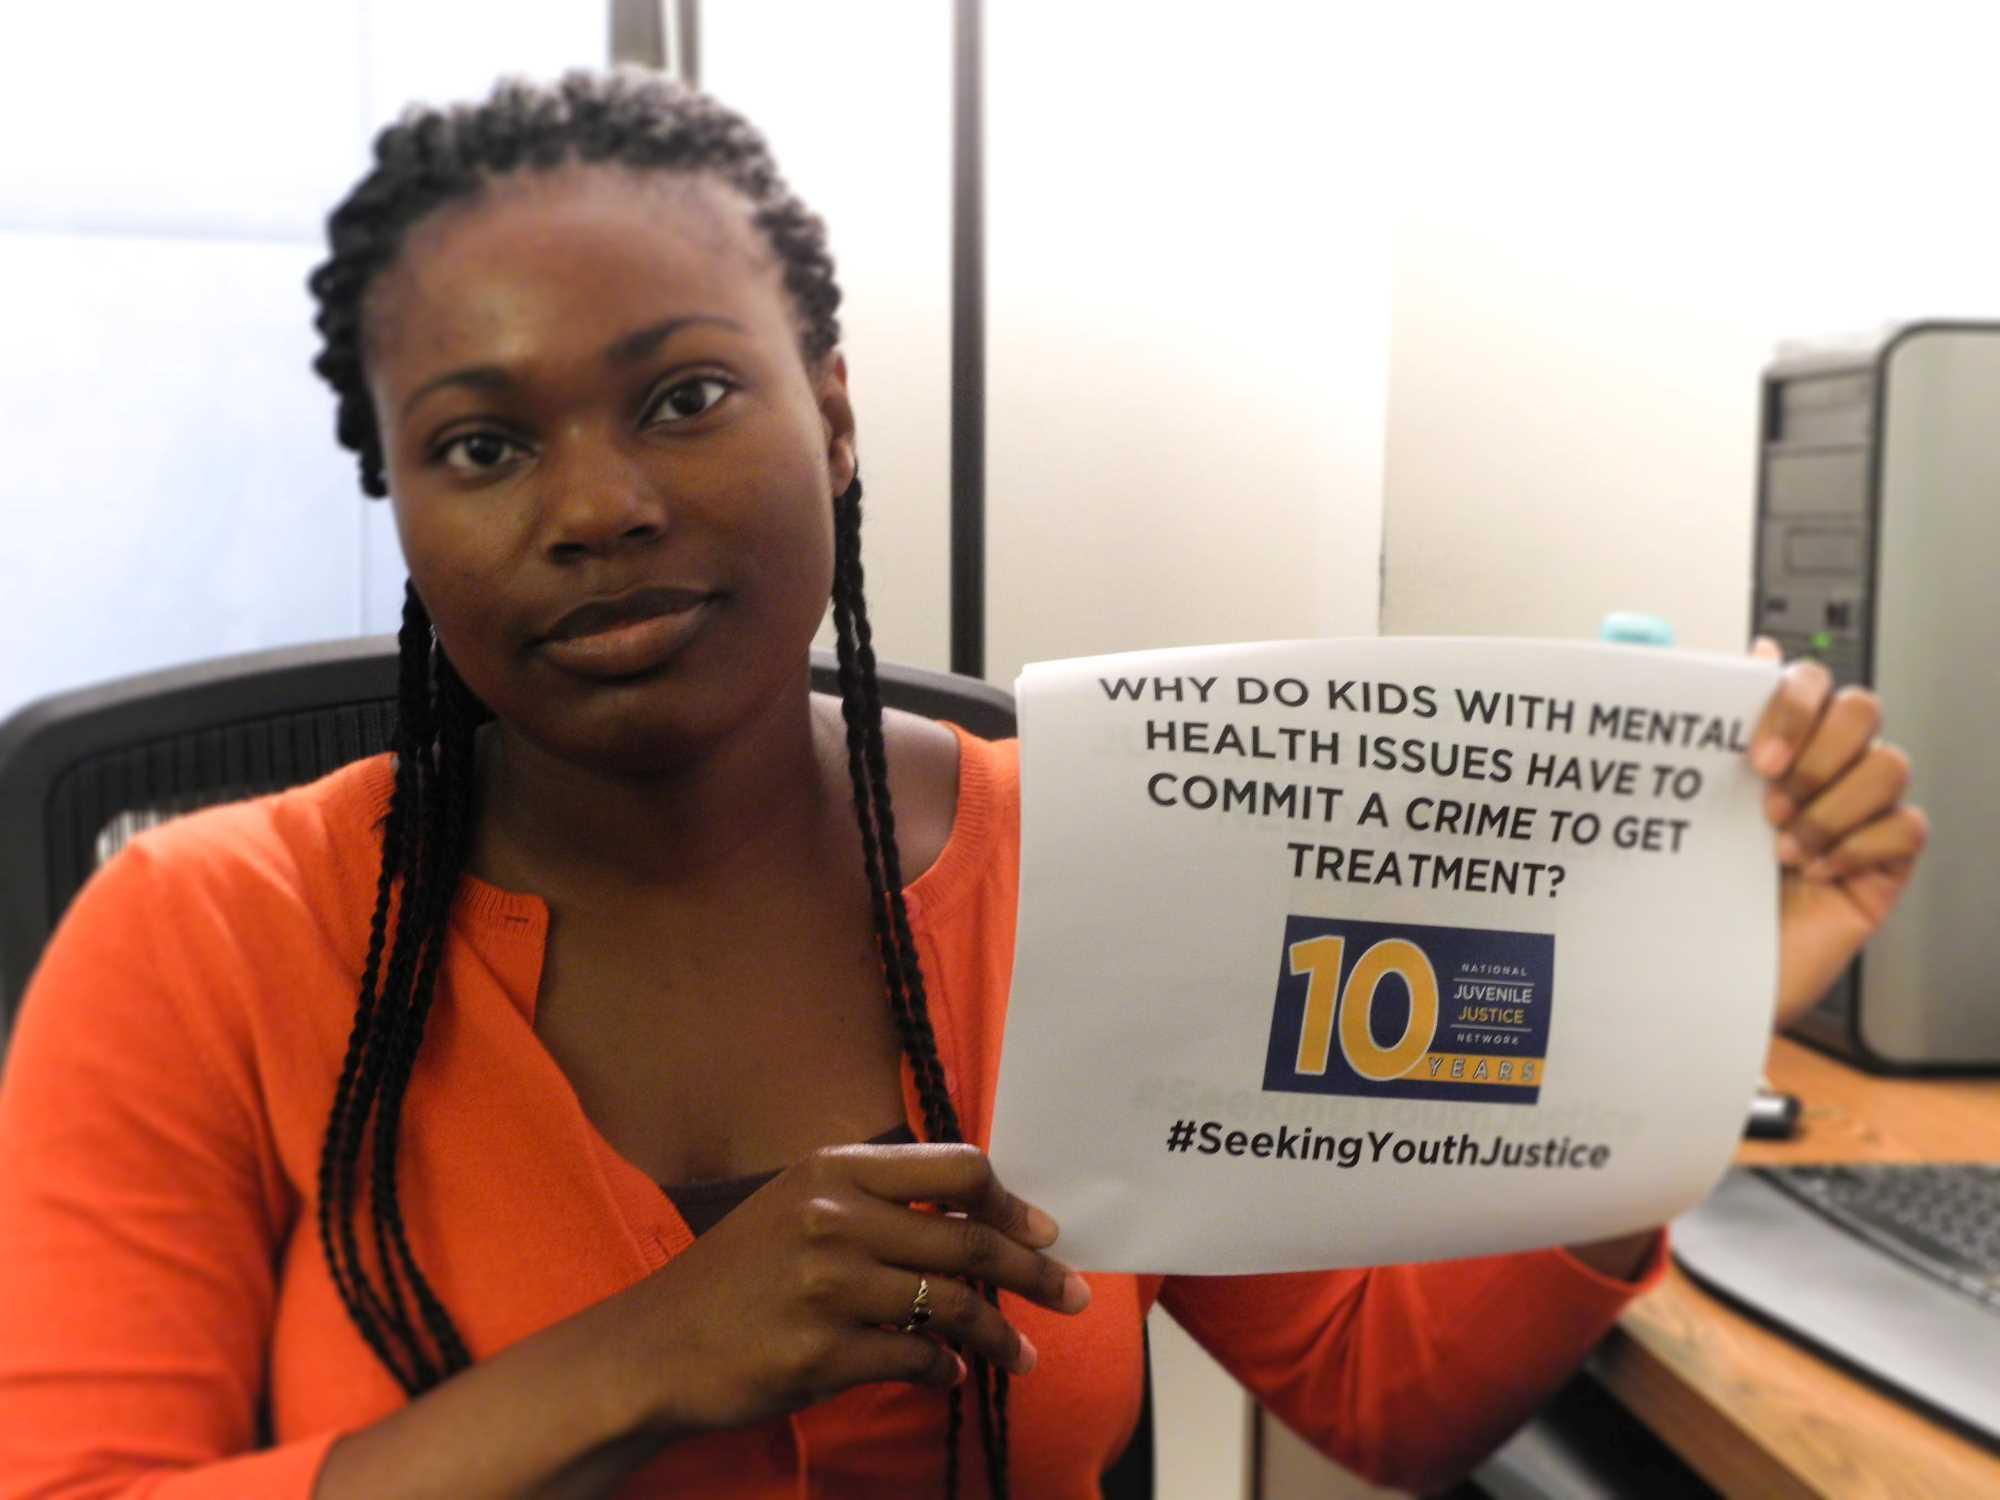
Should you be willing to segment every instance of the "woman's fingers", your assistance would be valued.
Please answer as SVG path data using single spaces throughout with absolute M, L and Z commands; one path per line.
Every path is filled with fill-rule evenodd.
M 843 1175 L 873 1197 L 894 1203 L 928 1202 L 951 1208 L 992 1227 L 1021 1245 L 1040 1250 L 1055 1241 L 1058 1227 L 1048 1215 L 1005 1189 L 984 1153 L 966 1144 L 924 1144 L 896 1146 L 863 1146 L 832 1148 L 816 1154 L 815 1166 Z
M 1084 1279 L 1061 1263 L 1024 1246 L 988 1224 L 968 1216 L 925 1213 L 877 1200 L 853 1205 L 850 1229 L 876 1259 L 887 1264 L 984 1282 L 1057 1311 L 1077 1312 L 1091 1299 Z
M 1818 852 L 1805 866 L 1803 872 L 1808 879 L 1838 879 L 1863 870 L 1879 868 L 1896 871 L 1920 854 L 1929 836 L 1929 821 L 1920 808 L 1901 806 L 1851 831 Z
M 1873 745 L 1883 719 L 1879 698 L 1865 689 L 1847 687 L 1833 694 L 1807 739 L 1786 770 L 1767 790 L 1766 815 L 1780 827 L 1791 821 L 1798 810 L 1857 767 Z
M 1038 1357 L 1033 1346 L 971 1282 L 983 1283 L 1061 1311 L 1077 1312 L 1091 1299 L 1084 1280 L 1039 1252 L 1057 1234 L 1053 1221 L 1005 1189 L 982 1152 L 966 1144 L 824 1148 L 771 1182 L 682 1260 L 707 1266 L 710 1280 L 759 1284 L 782 1333 L 758 1341 L 761 1361 L 747 1378 L 754 1410 L 788 1409 L 860 1383 L 892 1379 L 942 1387 L 962 1378 L 965 1366 L 955 1348 L 1019 1375 L 1033 1369 Z
M 1861 751 L 1832 785 L 1806 793 L 1807 799 L 1782 826 L 1780 856 L 1786 864 L 1804 863 L 1839 844 L 1855 831 L 1872 824 L 1900 803 L 1910 782 L 1910 762 L 1906 753 L 1893 745 L 1873 744 Z
M 855 1289 L 859 1321 L 900 1329 L 911 1320 L 917 1287 L 924 1286 L 928 1317 L 920 1325 L 925 1338 L 941 1338 L 1017 1375 L 1032 1370 L 1038 1358 L 1034 1346 L 972 1286 L 943 1274 L 926 1274 L 893 1266 L 872 1267 Z M 920 1337 L 914 1331 L 904 1337 Z
M 1764 813 L 1779 831 L 1778 856 L 1786 867 L 1807 870 L 1815 878 L 1836 878 L 1914 858 L 1925 841 L 1929 826 L 1918 810 L 1900 806 L 1910 782 L 1910 762 L 1903 750 L 1876 740 L 1882 724 L 1882 707 L 1875 693 L 1854 686 L 1833 690 L 1831 676 L 1821 664 L 1810 660 L 1791 663 L 1782 674 L 1750 741 L 1752 765 L 1767 778 Z M 1752 651 L 1759 659 L 1776 660 L 1776 644 L 1760 637 Z
M 1034 1347 L 969 1283 L 980 1282 L 1062 1312 L 1078 1312 L 1091 1300 L 1088 1284 L 1068 1268 L 1037 1249 L 1055 1237 L 1053 1221 L 1003 1188 L 983 1152 L 965 1145 L 917 1146 L 833 1148 L 816 1154 L 806 1168 L 817 1189 L 801 1204 L 803 1239 L 825 1252 L 819 1262 L 847 1280 L 840 1293 L 823 1284 L 822 1293 L 843 1303 L 858 1324 L 899 1328 L 915 1318 L 917 1287 L 926 1289 L 922 1329 L 1018 1374 L 1034 1368 Z M 941 1213 L 911 1208 L 910 1203 L 936 1203 L 958 1211 Z
M 1753 767 L 1769 780 L 1791 768 L 1819 720 L 1832 688 L 1831 674 L 1821 663 L 1809 659 L 1794 662 L 1784 669 L 1751 737 L 1750 755 Z
M 844 1340 L 828 1371 L 836 1378 L 840 1390 L 854 1385 L 894 1380 L 945 1390 L 965 1378 L 966 1364 L 952 1348 L 925 1337 L 864 1328 Z
M 661 1413 L 691 1430 L 739 1426 L 825 1399 L 855 1385 L 890 1379 L 946 1387 L 965 1375 L 960 1349 L 1022 1374 L 1037 1363 L 1034 1347 L 969 1281 L 985 1283 L 1060 1310 L 1076 1312 L 1090 1299 L 1082 1280 L 1039 1252 L 1057 1236 L 1054 1221 L 1003 1188 L 983 1153 L 967 1144 L 824 1148 L 781 1174 L 647 1282 L 663 1335 Z

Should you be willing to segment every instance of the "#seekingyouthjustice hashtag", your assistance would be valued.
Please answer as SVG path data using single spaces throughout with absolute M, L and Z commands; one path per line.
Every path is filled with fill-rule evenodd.
M 1169 1153 L 1327 1163 L 1347 1170 L 1365 1165 L 1388 1167 L 1456 1167 L 1602 1170 L 1614 1154 L 1611 1144 L 1563 1136 L 1519 1142 L 1500 1133 L 1482 1142 L 1467 1131 L 1445 1136 L 1409 1137 L 1392 1130 L 1369 1130 L 1364 1133 L 1335 1134 L 1281 1125 L 1274 1130 L 1231 1129 L 1223 1121 L 1179 1118 L 1170 1125 L 1165 1142 Z

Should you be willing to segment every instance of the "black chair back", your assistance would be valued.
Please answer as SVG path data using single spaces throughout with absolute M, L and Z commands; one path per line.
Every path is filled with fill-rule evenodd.
M 136 833 L 184 812 L 295 786 L 389 747 L 394 731 L 398 673 L 396 638 L 387 635 L 263 651 L 149 673 L 38 700 L 0 723 L 0 849 L 0 1045 L 38 957 L 62 912 L 89 875 Z M 956 722 L 987 739 L 1012 736 L 1016 723 L 1010 694 L 981 681 L 913 667 L 881 663 L 877 676 L 885 705 Z M 837 693 L 837 672 L 831 653 L 813 652 L 813 686 Z

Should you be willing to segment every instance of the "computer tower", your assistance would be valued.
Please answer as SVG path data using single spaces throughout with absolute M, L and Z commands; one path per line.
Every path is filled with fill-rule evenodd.
M 2000 604 L 2000 323 L 1921 322 L 1894 326 L 1858 340 L 1782 345 L 1763 382 L 1752 628 L 1781 642 L 1787 655 L 1821 658 L 1839 682 L 1871 685 L 1884 700 L 1886 737 L 1909 750 L 1915 768 L 1910 796 L 1931 818 L 1931 841 L 1895 914 L 1831 993 L 1793 1028 L 1796 1035 L 1879 1071 L 2000 1069 L 2000 668 L 1985 637 Z

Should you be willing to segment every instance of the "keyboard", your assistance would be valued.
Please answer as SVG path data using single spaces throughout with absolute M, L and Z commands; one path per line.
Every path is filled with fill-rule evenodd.
M 1733 1169 L 1704 1203 L 1674 1222 L 1669 1243 L 1675 1259 L 1697 1282 L 1852 1369 L 1896 1391 L 1997 1450 L 2000 1445 L 2000 1226 L 2000 1166 L 1868 1166 Z
M 1757 1174 L 1840 1227 L 1930 1277 L 2000 1313 L 2000 1165 L 1884 1166 L 1766 1167 Z

